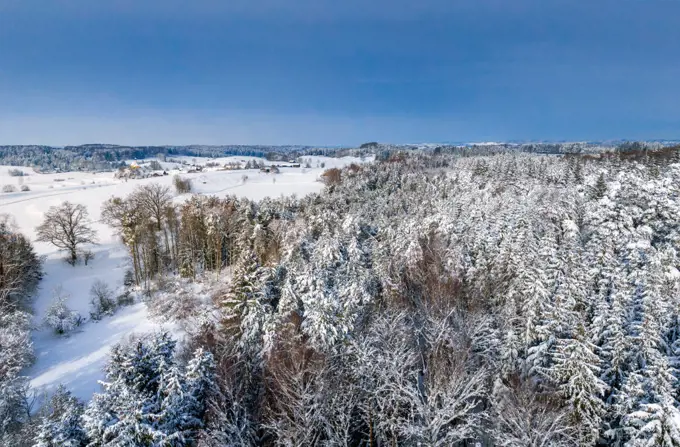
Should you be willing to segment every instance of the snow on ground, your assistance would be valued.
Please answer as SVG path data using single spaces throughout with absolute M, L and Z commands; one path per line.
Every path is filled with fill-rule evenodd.
M 270 162 L 260 157 L 248 156 L 242 155 L 240 156 L 231 156 L 211 158 L 203 157 L 181 156 L 166 156 L 167 163 L 171 165 L 176 165 L 175 161 L 184 164 L 205 165 L 209 163 L 218 163 L 222 165 L 230 163 L 240 162 L 244 164 L 248 161 L 252 161 L 263 162 L 268 165 L 275 162 Z
M 321 156 L 305 156 L 299 157 L 305 162 L 309 161 L 312 167 L 315 168 L 323 162 L 325 169 L 334 168 L 342 168 L 352 163 L 361 164 L 359 163 L 369 162 L 373 161 L 375 157 L 372 154 L 371 156 L 359 158 L 355 157 L 348 157 L 332 158 Z
M 28 168 L 18 168 L 29 174 L 24 177 L 10 177 L 8 171 L 9 167 L 0 166 L 0 185 L 28 186 L 31 191 L 0 194 L 0 212 L 12 215 L 20 231 L 33 240 L 36 251 L 45 256 L 44 275 L 34 302 L 36 328 L 33 334 L 36 362 L 25 373 L 32 378 L 32 386 L 39 390 L 51 391 L 62 382 L 78 397 L 87 401 L 99 388 L 97 381 L 103 378 L 102 370 L 111 347 L 123 338 L 135 333 L 147 333 L 163 328 L 178 334 L 177 327 L 150 319 L 145 304 L 139 303 L 119 309 L 116 313 L 97 322 L 87 321 L 69 336 L 59 337 L 42 326 L 42 319 L 53 298 L 55 288 L 60 288 L 68 296 L 67 305 L 85 317 L 89 317 L 89 291 L 95 279 L 106 281 L 114 290 L 121 286 L 124 273 L 130 268 L 127 252 L 111 229 L 99 221 L 101 204 L 112 196 L 126 196 L 139 185 L 153 183 L 172 185 L 172 171 L 169 176 L 129 181 L 113 179 L 113 173 L 92 173 L 74 172 L 51 174 L 39 174 Z M 281 168 L 281 174 L 268 174 L 253 170 L 222 171 L 210 169 L 202 173 L 180 175 L 192 180 L 195 193 L 222 197 L 234 195 L 258 200 L 268 196 L 295 195 L 299 196 L 320 191 L 323 186 L 317 179 L 324 169 L 319 166 L 324 162 L 325 168 L 340 167 L 361 160 L 349 157 L 339 158 L 316 157 L 303 157 L 313 168 Z M 91 248 L 96 257 L 89 264 L 72 267 L 63 261 L 64 255 L 48 244 L 35 241 L 35 227 L 40 224 L 47 209 L 66 200 L 86 205 L 100 244 Z M 189 162 L 203 165 L 215 159 L 186 157 Z M 256 157 L 227 157 L 218 159 L 220 163 L 250 159 Z M 248 175 L 244 183 L 242 175 Z
M 149 319 L 146 306 L 140 302 L 132 305 L 120 308 L 113 316 L 107 317 L 98 322 L 88 322 L 77 332 L 67 337 L 56 337 L 51 333 L 44 330 L 37 332 L 34 337 L 34 345 L 37 361 L 26 373 L 32 378 L 31 385 L 38 390 L 52 391 L 59 383 L 63 384 L 82 400 L 89 400 L 93 393 L 100 390 L 99 380 L 103 379 L 103 369 L 111 347 L 122 339 L 134 333 L 138 334 L 149 333 L 162 328 L 177 333 L 173 325 L 162 325 Z

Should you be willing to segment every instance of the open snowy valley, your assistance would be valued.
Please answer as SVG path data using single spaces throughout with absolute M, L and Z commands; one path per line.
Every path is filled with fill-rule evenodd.
M 271 163 L 255 157 L 226 157 L 215 159 L 188 157 L 176 157 L 180 163 L 168 162 L 161 163 L 167 175 L 157 170 L 158 177 L 119 179 L 111 172 L 92 173 L 76 172 L 41 174 L 29 168 L 0 166 L 0 185 L 14 185 L 15 192 L 0 193 L 0 213 L 9 215 L 18 229 L 33 242 L 37 254 L 44 257 L 44 274 L 33 302 L 34 318 L 33 345 L 35 352 L 35 363 L 22 373 L 31 377 L 31 386 L 36 393 L 51 392 L 61 383 L 79 398 L 88 401 L 94 392 L 101 389 L 98 380 L 103 379 L 103 368 L 112 345 L 131 335 L 166 329 L 181 338 L 181 331 L 170 323 L 165 324 L 150 317 L 146 305 L 138 299 L 132 305 L 121 307 L 112 315 L 93 322 L 89 317 L 92 285 L 99 280 L 104 282 L 115 292 L 122 290 L 125 272 L 132 268 L 128 251 L 121 242 L 119 234 L 101 220 L 102 203 L 113 196 L 125 197 L 141 185 L 156 184 L 172 187 L 173 175 L 180 175 L 192 181 L 192 193 L 187 195 L 176 195 L 173 200 L 178 203 L 187 199 L 191 194 L 218 197 L 235 196 L 258 200 L 266 197 L 297 196 L 318 192 L 324 187 L 318 177 L 326 170 L 319 166 L 341 167 L 361 160 L 350 158 L 339 159 L 309 156 L 299 168 L 280 167 L 279 173 L 265 173 L 258 169 L 218 170 L 228 164 L 260 163 L 269 167 Z M 64 261 L 64 253 L 49 243 L 36 241 L 35 228 L 43 222 L 45 211 L 66 201 L 86 206 L 98 243 L 88 247 L 95 257 L 85 265 L 82 261 L 73 267 Z M 84 318 L 83 323 L 67 335 L 57 335 L 42 322 L 56 295 L 64 296 L 67 307 Z M 21 170 L 25 176 L 9 176 L 9 170 Z M 128 164 L 147 166 L 149 162 L 130 160 Z M 186 172 L 200 166 L 203 172 Z M 211 168 L 205 164 L 218 165 Z

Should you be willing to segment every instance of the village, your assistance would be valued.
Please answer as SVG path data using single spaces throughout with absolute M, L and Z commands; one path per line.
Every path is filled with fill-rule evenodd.
M 280 174 L 280 168 L 299 168 L 303 166 L 302 162 L 292 160 L 288 162 L 275 162 L 267 163 L 262 159 L 236 159 L 230 157 L 223 159 L 218 159 L 199 164 L 195 158 L 188 160 L 186 158 L 170 159 L 166 161 L 150 160 L 130 161 L 119 167 L 118 171 L 114 174 L 114 178 L 126 180 L 131 179 L 141 179 L 166 176 L 170 174 L 194 174 L 209 171 L 259 170 L 259 172 L 269 174 Z M 305 163 L 304 168 L 311 168 L 311 161 Z

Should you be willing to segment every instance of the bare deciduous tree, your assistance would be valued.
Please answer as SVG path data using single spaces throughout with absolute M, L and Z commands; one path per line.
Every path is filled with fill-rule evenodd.
M 71 265 L 75 265 L 78 259 L 79 247 L 84 244 L 96 244 L 96 232 L 90 227 L 89 216 L 86 207 L 81 204 L 76 204 L 66 201 L 60 205 L 51 207 L 45 214 L 44 222 L 35 229 L 38 236 L 37 240 L 51 243 L 60 249 L 68 252 L 69 256 L 68 261 Z
M 177 194 L 181 194 L 190 193 L 192 189 L 192 184 L 190 179 L 184 179 L 176 174 L 173 178 L 173 183 L 175 187 Z
M 146 208 L 153 219 L 158 231 L 162 231 L 162 225 L 166 208 L 171 204 L 172 198 L 170 188 L 157 183 L 153 183 L 140 186 L 135 192 L 135 199 L 138 203 L 140 205 Z
M 139 246 L 140 234 L 144 225 L 147 220 L 147 210 L 138 206 L 133 200 L 112 197 L 103 204 L 101 213 L 102 221 L 118 231 L 124 244 L 129 248 L 133 263 L 135 283 L 139 284 L 142 278 L 142 272 Z
M 545 396 L 541 396 L 521 384 L 514 388 L 508 387 L 497 381 L 495 385 L 492 399 L 495 405 L 493 414 L 494 428 L 497 445 L 505 447 L 517 447 L 521 446 L 534 447 L 546 447 L 550 446 L 563 447 L 578 445 L 573 427 L 567 421 L 567 413 Z
M 142 207 L 147 210 L 150 217 L 157 232 L 163 235 L 166 253 L 170 252 L 170 245 L 167 231 L 163 224 L 165 220 L 167 209 L 172 203 L 172 195 L 169 187 L 155 183 L 146 185 L 141 186 L 134 192 L 134 200 Z

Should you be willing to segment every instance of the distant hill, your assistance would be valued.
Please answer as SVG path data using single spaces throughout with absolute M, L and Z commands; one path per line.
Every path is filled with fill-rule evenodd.
M 601 142 L 497 142 L 396 144 L 372 142 L 362 144 L 358 147 L 320 147 L 297 145 L 270 146 L 266 145 L 243 145 L 127 146 L 111 144 L 89 144 L 62 147 L 35 145 L 12 145 L 0 146 L 0 164 L 33 167 L 45 172 L 82 171 L 105 171 L 117 169 L 126 160 L 137 160 L 158 157 L 188 156 L 199 157 L 248 156 L 262 157 L 274 161 L 284 161 L 306 155 L 347 156 L 376 155 L 379 159 L 397 151 L 415 151 L 457 154 L 462 156 L 485 155 L 503 152 L 523 152 L 545 154 L 595 154 L 607 152 L 655 151 L 667 147 L 680 145 L 678 140 L 657 140 L 640 142 L 621 140 Z
M 221 157 L 230 155 L 263 157 L 272 160 L 283 160 L 304 155 L 332 155 L 344 149 L 340 148 L 322 148 L 307 146 L 224 145 L 218 146 L 195 145 L 183 146 L 125 146 L 109 144 L 84 144 L 86 145 L 59 147 L 54 146 L 26 145 L 0 146 L 0 164 L 4 165 L 27 166 L 46 171 L 103 171 L 116 169 L 126 160 L 136 159 L 159 158 L 178 156 L 209 157 Z

